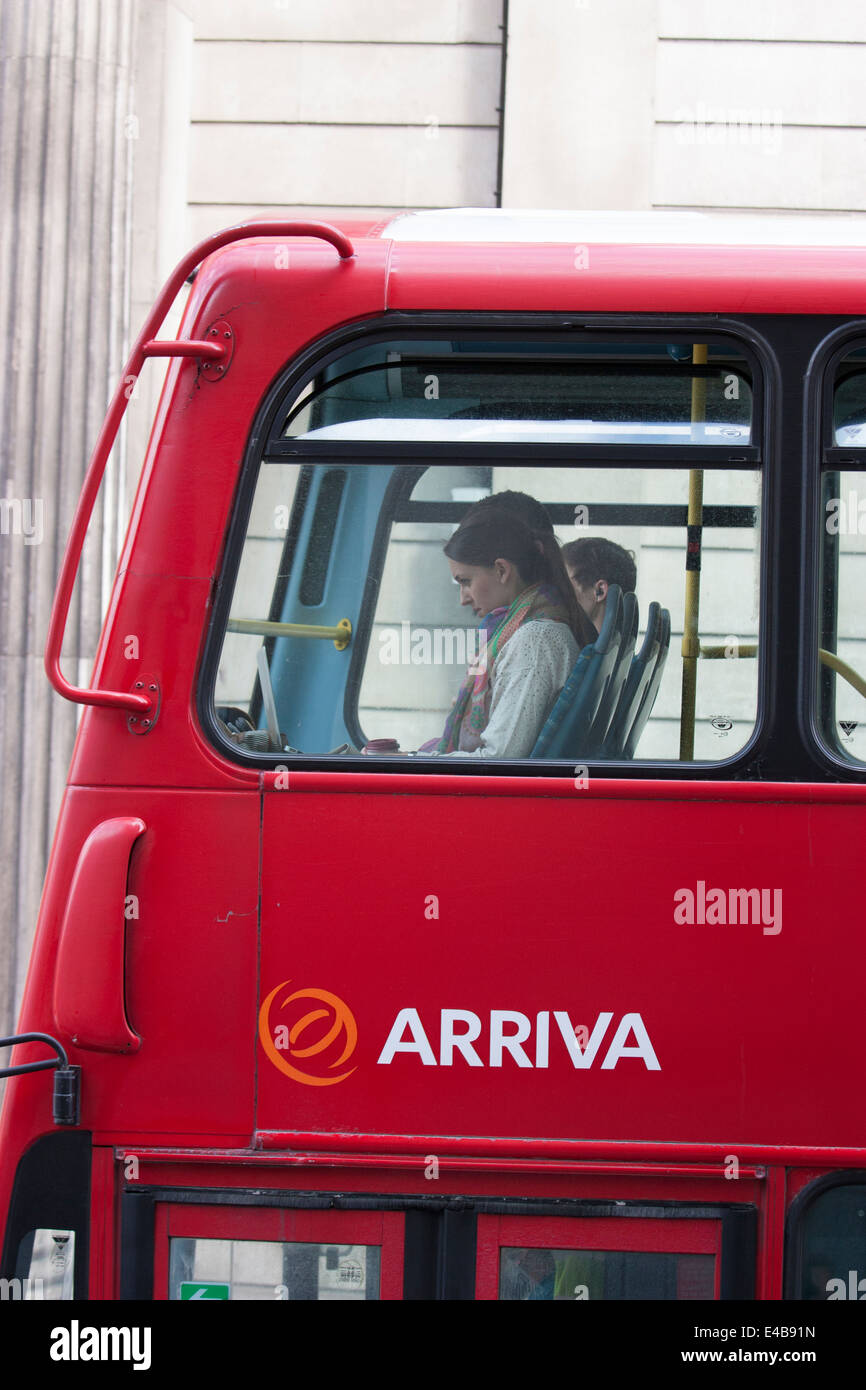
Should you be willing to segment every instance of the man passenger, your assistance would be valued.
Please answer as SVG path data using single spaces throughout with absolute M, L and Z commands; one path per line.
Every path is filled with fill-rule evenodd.
M 583 537 L 565 545 L 561 551 L 580 606 L 589 619 L 598 635 L 603 625 L 609 584 L 618 584 L 623 593 L 634 592 L 636 587 L 636 566 L 633 554 L 617 544 L 605 538 Z

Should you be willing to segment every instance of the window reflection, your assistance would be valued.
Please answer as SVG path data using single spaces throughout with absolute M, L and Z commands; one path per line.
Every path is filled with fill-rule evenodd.
M 219 1299 L 268 1301 L 348 1301 L 377 1300 L 380 1295 L 380 1248 L 375 1246 L 182 1238 L 173 1238 L 170 1243 L 170 1300 L 193 1299 L 209 1301 Z
M 803 1219 L 803 1260 L 800 1292 L 796 1296 L 805 1300 L 820 1301 L 863 1301 L 866 1297 L 866 1186 L 859 1184 L 840 1184 L 817 1196 L 811 1203 Z
M 713 1255 L 622 1251 L 544 1249 L 531 1247 L 508 1247 L 501 1250 L 499 1299 L 510 1301 L 682 1300 L 710 1300 L 714 1299 L 715 1263 Z

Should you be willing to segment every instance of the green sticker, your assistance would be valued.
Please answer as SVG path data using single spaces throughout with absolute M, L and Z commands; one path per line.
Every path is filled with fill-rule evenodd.
M 208 1283 L 183 1281 L 180 1285 L 180 1300 L 229 1300 L 230 1294 L 230 1283 Z

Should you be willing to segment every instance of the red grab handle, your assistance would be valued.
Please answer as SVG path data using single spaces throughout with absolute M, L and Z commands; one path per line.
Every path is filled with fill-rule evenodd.
M 148 695 L 71 686 L 62 673 L 60 663 L 63 637 L 85 537 L 104 471 L 129 399 L 127 388 L 129 377 L 137 378 L 147 355 L 169 355 L 215 357 L 213 344 L 197 344 L 192 340 L 178 340 L 175 352 L 168 352 L 169 343 L 153 344 L 154 336 L 182 286 L 192 271 L 210 254 L 231 242 L 258 237 L 315 237 L 331 243 L 344 261 L 354 256 L 353 244 L 341 231 L 325 223 L 265 220 L 231 227 L 199 242 L 181 261 L 166 282 L 136 340 L 113 397 L 87 469 L 70 532 L 55 595 L 44 656 L 46 673 L 54 688 L 69 701 L 146 714 L 154 703 Z
M 125 967 L 125 905 L 130 853 L 136 840 L 147 826 L 139 817 L 127 816 L 106 821 L 96 826 L 83 845 L 72 878 L 58 945 L 54 987 L 54 1013 L 59 1030 L 81 1049 L 126 1053 L 138 1051 L 142 1039 L 129 1027 L 124 1002 Z

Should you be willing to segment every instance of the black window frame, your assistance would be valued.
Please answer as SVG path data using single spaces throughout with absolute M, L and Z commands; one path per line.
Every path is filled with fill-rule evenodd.
M 792 1200 L 786 1214 L 784 1241 L 783 1299 L 802 1301 L 802 1289 L 805 1235 L 805 1218 L 814 1203 L 830 1190 L 843 1186 L 866 1186 L 866 1169 L 843 1169 L 819 1177 L 800 1190 Z
M 397 1193 L 360 1193 L 305 1189 L 192 1187 L 181 1182 L 176 1187 L 159 1185 L 125 1185 L 121 1194 L 120 1299 L 153 1301 L 157 1203 L 322 1210 L 404 1212 L 404 1299 L 476 1301 L 477 1216 L 481 1215 L 552 1216 L 576 1219 L 615 1218 L 626 1220 L 709 1220 L 721 1222 L 720 1301 L 754 1299 L 756 1285 L 758 1208 L 752 1203 L 649 1201 L 636 1197 L 621 1201 L 574 1198 L 545 1199 L 455 1194 L 432 1196 Z
M 866 447 L 837 446 L 833 422 L 838 368 L 851 351 L 859 347 L 866 349 L 866 319 L 850 320 L 825 336 L 817 346 L 807 373 L 807 425 L 808 463 L 806 477 L 806 533 L 811 544 L 804 565 L 805 593 L 806 657 L 802 674 L 810 683 L 803 702 L 808 729 L 835 774 L 833 780 L 866 780 L 866 763 L 849 757 L 828 741 L 825 730 L 829 721 L 835 722 L 835 674 L 820 663 L 821 632 L 824 625 L 823 595 L 828 559 L 828 535 L 825 525 L 825 485 L 829 477 L 842 471 L 866 473 Z M 834 647 L 838 613 L 839 555 L 837 546 L 832 561 L 835 571 L 834 593 L 837 600 L 832 617 Z

